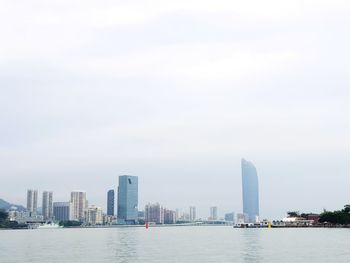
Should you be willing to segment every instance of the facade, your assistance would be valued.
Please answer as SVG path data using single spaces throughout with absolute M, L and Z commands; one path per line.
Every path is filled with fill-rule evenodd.
M 72 220 L 72 210 L 73 206 L 71 202 L 54 202 L 53 205 L 53 215 L 55 220 L 58 221 L 67 221 Z
M 37 213 L 38 194 L 38 190 L 33 190 L 29 189 L 31 190 L 27 190 L 27 212 L 28 212 L 33 215 L 36 215 Z
M 102 225 L 103 223 L 103 215 L 102 210 L 100 207 L 92 206 L 85 211 L 85 222 L 90 225 Z
M 259 194 L 258 179 L 257 172 L 255 167 L 252 163 L 242 159 L 241 163 L 242 173 L 242 183 L 243 205 L 243 213 L 248 215 L 248 223 L 254 223 L 258 221 L 259 213 Z
M 35 214 L 34 214 L 31 212 L 23 212 L 15 211 L 13 215 L 12 213 L 12 219 L 10 220 L 18 222 L 19 224 L 36 223 L 44 223 L 43 216 Z
M 234 222 L 234 213 L 233 212 L 231 213 L 226 213 L 225 216 L 225 221 L 230 222 Z
M 115 200 L 115 191 L 113 190 L 109 190 L 107 194 L 107 215 L 112 216 L 114 216 L 115 212 L 114 206 Z
M 217 214 L 217 207 L 215 206 L 211 207 L 210 208 L 210 215 L 209 220 L 216 220 L 218 219 Z
M 138 177 L 136 176 L 124 175 L 119 177 L 118 195 L 117 208 L 117 214 L 118 222 L 124 224 L 136 224 L 138 219 Z
M 53 192 L 45 191 L 44 190 L 42 197 L 42 213 L 44 220 L 52 220 L 53 218 Z
M 192 206 L 190 206 L 190 210 L 189 219 L 191 221 L 195 221 L 196 219 L 196 207 Z
M 176 212 L 172 210 L 166 209 L 164 209 L 164 224 L 175 224 L 177 220 L 176 216 Z
M 85 216 L 85 210 L 87 209 L 88 205 L 87 206 L 86 192 L 78 191 L 73 191 L 75 192 L 71 192 L 71 200 L 70 200 L 72 204 L 72 213 L 71 217 L 73 221 L 74 220 L 83 221 Z
M 146 223 L 150 223 L 163 224 L 164 222 L 164 208 L 158 203 L 154 204 L 147 204 L 145 207 L 145 221 Z

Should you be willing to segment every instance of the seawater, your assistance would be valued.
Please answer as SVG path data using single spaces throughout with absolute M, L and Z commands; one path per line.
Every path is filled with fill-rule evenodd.
M 33 262 L 37 263 L 46 262 L 70 263 L 81 262 L 177 262 L 234 262 L 251 263 L 262 262 L 277 263 L 315 262 L 319 263 L 342 262 L 350 263 L 350 229 L 317 229 L 313 228 L 273 229 L 236 229 L 226 226 L 181 226 L 177 227 L 150 227 L 148 230 L 144 228 L 102 228 L 14 230 L 0 231 L 0 263 L 23 262 Z

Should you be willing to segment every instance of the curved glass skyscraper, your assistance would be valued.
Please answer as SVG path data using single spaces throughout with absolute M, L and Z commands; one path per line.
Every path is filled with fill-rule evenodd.
M 256 222 L 259 215 L 259 194 L 258 179 L 257 172 L 255 167 L 252 163 L 242 159 L 241 163 L 242 171 L 242 182 L 243 204 L 243 213 L 246 215 L 249 222 L 252 223 Z

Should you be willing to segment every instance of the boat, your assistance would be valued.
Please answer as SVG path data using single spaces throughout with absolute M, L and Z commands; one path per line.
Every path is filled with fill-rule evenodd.
M 38 225 L 38 227 L 36 228 L 41 229 L 53 229 L 62 228 L 64 227 L 59 225 L 59 224 L 52 222 L 48 222 L 43 224 Z

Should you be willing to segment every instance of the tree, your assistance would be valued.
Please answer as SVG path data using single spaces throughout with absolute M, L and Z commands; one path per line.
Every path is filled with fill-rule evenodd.
M 300 215 L 299 211 L 290 211 L 286 213 L 289 215 L 287 216 L 292 217 L 300 217 Z
M 5 221 L 8 217 L 8 213 L 1 209 L 0 210 L 0 221 Z
M 346 205 L 345 204 L 344 209 L 340 210 L 332 211 L 334 212 L 328 211 L 324 211 L 320 216 L 320 222 L 324 223 L 326 222 L 332 224 L 337 224 L 346 225 L 350 224 L 350 205 Z

